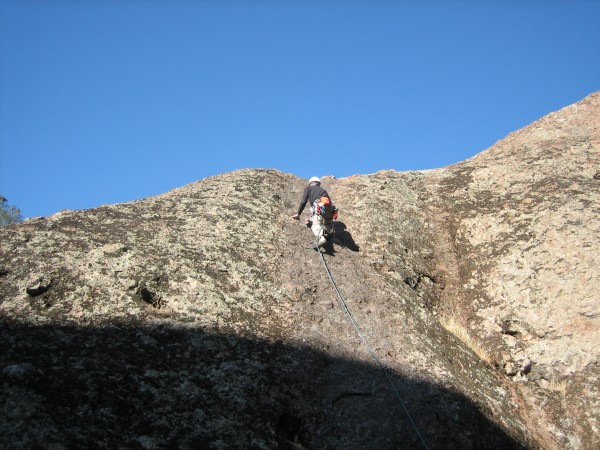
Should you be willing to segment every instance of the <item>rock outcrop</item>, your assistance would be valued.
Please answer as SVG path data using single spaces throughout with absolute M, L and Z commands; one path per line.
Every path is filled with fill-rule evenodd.
M 322 180 L 342 213 L 335 227 L 339 240 L 325 259 L 363 335 L 386 367 L 386 373 L 377 367 L 340 306 L 317 253 L 309 247 L 311 231 L 288 218 L 297 205 L 305 180 L 274 170 L 243 170 L 207 178 L 157 197 L 84 211 L 67 211 L 0 229 L 0 362 L 2 389 L 0 404 L 0 448 L 67 448 L 90 447 L 133 448 L 424 448 L 416 429 L 429 448 L 593 448 L 599 445 L 598 327 L 599 247 L 600 94 L 596 93 L 515 133 L 474 158 L 443 169 L 418 172 L 387 172 Z M 387 381 L 393 382 L 402 403 Z
M 535 423 L 553 423 L 545 428 L 561 448 L 593 448 L 599 445 L 597 428 L 600 417 L 598 356 L 600 352 L 600 274 L 598 269 L 600 260 L 600 185 L 595 177 L 600 167 L 600 95 L 596 93 L 576 104 L 549 115 L 499 142 L 491 148 L 469 160 L 431 174 L 428 187 L 436 194 L 430 210 L 437 211 L 436 235 L 442 245 L 450 249 L 442 258 L 453 279 L 439 307 L 451 315 L 461 314 L 463 325 L 489 349 L 498 368 L 519 383 L 523 391 L 523 409 L 528 411 Z M 548 395 L 548 391 L 559 392 L 558 399 Z M 556 408 L 548 408 L 549 403 L 556 403 Z

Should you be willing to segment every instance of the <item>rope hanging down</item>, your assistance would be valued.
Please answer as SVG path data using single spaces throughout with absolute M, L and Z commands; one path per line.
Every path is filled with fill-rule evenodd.
M 365 346 L 372 357 L 383 371 L 389 384 L 399 400 L 401 405 L 415 432 L 425 449 L 430 450 L 427 445 L 416 424 L 408 410 L 399 392 L 388 371 L 369 344 L 361 332 L 337 286 L 326 263 L 324 256 L 318 243 L 316 243 L 316 249 L 318 250 L 326 272 L 335 290 L 339 300 L 344 310 L 354 327 L 357 334 Z

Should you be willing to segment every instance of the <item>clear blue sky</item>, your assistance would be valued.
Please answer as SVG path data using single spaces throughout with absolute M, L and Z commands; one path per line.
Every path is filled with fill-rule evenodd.
M 155 1 L 26 1 L 0 1 L 0 192 L 27 217 L 52 214 L 63 209 L 81 209 L 144 198 L 212 175 L 240 168 L 274 168 L 303 177 L 330 175 L 341 177 L 385 169 L 408 170 L 442 167 L 477 154 L 510 133 L 555 110 L 575 102 L 600 88 L 600 1 L 426 1 L 315 1 Z

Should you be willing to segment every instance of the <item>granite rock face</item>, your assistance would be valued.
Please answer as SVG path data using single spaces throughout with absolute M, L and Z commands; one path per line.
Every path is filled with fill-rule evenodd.
M 600 414 L 598 357 L 600 353 L 600 221 L 600 184 L 595 176 L 600 166 L 600 95 L 596 93 L 576 104 L 549 115 L 499 142 L 491 148 L 469 160 L 431 174 L 428 184 L 435 197 L 431 209 L 441 213 L 430 217 L 446 219 L 436 221 L 437 237 L 452 250 L 445 255 L 445 265 L 456 267 L 451 285 L 439 307 L 450 314 L 461 314 L 464 325 L 491 350 L 497 367 L 515 380 L 524 391 L 523 408 L 529 410 L 536 421 L 549 420 L 554 424 L 547 429 L 562 448 L 597 448 Z M 560 392 L 561 409 L 548 408 L 548 389 Z
M 301 222 L 290 221 L 306 181 L 275 170 L 243 170 L 207 178 L 157 197 L 84 211 L 67 211 L 0 229 L 0 411 L 0 448 L 357 448 L 461 448 L 593 448 L 598 446 L 598 333 L 599 243 L 600 97 L 598 92 L 519 131 L 468 161 L 442 169 L 419 172 L 388 171 L 339 179 L 324 176 L 323 183 L 341 212 L 335 229 L 339 240 L 323 256 L 361 332 L 386 369 L 379 368 L 348 319 L 325 272 L 320 256 L 309 247 L 313 235 Z

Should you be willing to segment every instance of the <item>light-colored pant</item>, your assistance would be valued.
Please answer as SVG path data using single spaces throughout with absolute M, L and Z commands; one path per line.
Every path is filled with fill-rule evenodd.
M 325 244 L 326 240 L 324 235 L 332 232 L 333 228 L 333 222 L 329 220 L 325 220 L 321 215 L 315 214 L 314 207 L 311 211 L 311 215 L 310 219 L 312 222 L 311 229 L 313 233 L 318 240 L 318 245 L 320 246 Z

